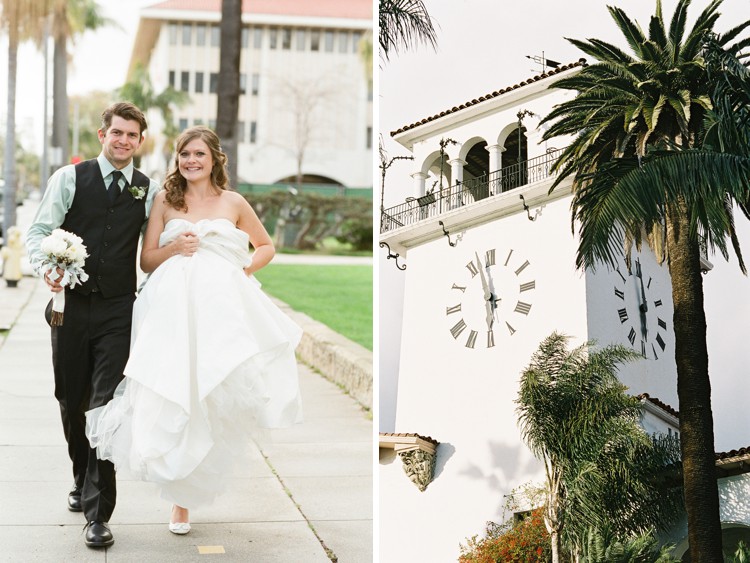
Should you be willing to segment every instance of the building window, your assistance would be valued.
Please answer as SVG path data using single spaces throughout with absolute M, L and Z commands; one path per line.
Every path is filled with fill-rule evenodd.
M 195 92 L 198 93 L 203 93 L 204 91 L 204 72 L 196 72 L 195 75 Z
M 259 82 L 260 78 L 259 74 L 255 73 L 252 75 L 251 82 L 252 80 L 251 87 L 251 94 L 255 96 L 257 96 L 259 92 Z
M 263 28 L 259 27 L 253 27 L 253 46 L 256 50 L 262 48 L 263 32 Z
M 245 121 L 238 121 L 237 126 L 238 128 L 236 134 L 237 139 L 238 143 L 245 143 L 246 141 Z
M 214 119 L 210 119 L 209 122 L 208 127 L 211 129 L 215 131 L 216 129 L 216 120 Z
M 269 45 L 270 49 L 277 49 L 278 32 L 278 28 L 270 28 L 269 31 Z
M 209 78 L 209 92 L 214 94 L 217 93 L 218 89 L 218 73 L 210 73 Z
M 217 26 L 211 26 L 210 31 L 211 29 L 211 46 L 217 47 L 220 46 L 220 28 Z
M 354 53 L 358 53 L 359 46 L 359 42 L 362 36 L 362 32 L 356 31 L 352 33 L 352 52 Z
M 239 79 L 239 92 L 240 94 L 244 94 L 246 93 L 247 83 L 247 74 L 245 73 L 241 73 Z
M 168 27 L 169 39 L 169 44 L 171 45 L 175 45 L 177 44 L 177 40 L 178 26 L 176 23 L 170 23 Z
M 311 42 L 310 51 L 320 51 L 320 30 L 311 30 Z
M 334 32 L 330 30 L 325 31 L 324 38 L 324 47 L 326 52 L 332 52 L 334 48 Z
M 292 32 L 291 28 L 282 28 L 282 49 L 289 50 L 291 47 Z
M 186 118 L 181 118 L 178 123 L 178 127 L 180 131 L 183 131 L 188 128 L 188 119 Z
M 349 36 L 348 32 L 344 31 L 339 31 L 338 36 L 338 51 L 341 53 L 346 53 L 348 50 L 348 42 Z
M 192 41 L 192 24 L 182 24 L 182 45 L 191 45 Z
M 189 72 L 185 71 L 184 71 L 182 72 L 181 73 L 181 79 L 180 90 L 184 92 L 188 92 L 189 90 Z
M 304 51 L 306 44 L 306 31 L 303 29 L 298 29 L 296 32 L 296 49 L 299 51 Z
M 250 124 L 250 131 L 249 142 L 253 144 L 257 142 L 257 122 L 255 121 L 251 121 Z
M 194 126 L 198 126 L 203 125 L 203 120 L 199 118 L 196 118 L 194 121 Z
M 169 86 L 173 88 L 175 88 L 176 71 L 169 71 Z
M 241 33 L 241 44 L 242 48 L 248 48 L 249 44 L 249 41 L 250 31 L 249 27 L 243 27 Z
M 206 24 L 196 24 L 196 45 L 201 46 L 205 46 L 206 42 Z
M 366 132 L 366 148 L 368 149 L 372 149 L 372 127 L 368 125 Z

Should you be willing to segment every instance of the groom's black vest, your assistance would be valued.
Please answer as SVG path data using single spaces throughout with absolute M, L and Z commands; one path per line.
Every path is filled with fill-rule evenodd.
M 76 179 L 76 189 L 73 201 L 60 228 L 74 233 L 81 237 L 89 255 L 85 263 L 84 270 L 90 277 L 83 285 L 78 285 L 72 290 L 84 294 L 99 290 L 105 298 L 113 297 L 135 292 L 137 284 L 136 259 L 140 232 L 146 217 L 145 205 L 146 196 L 136 200 L 126 187 L 111 205 L 98 162 L 95 158 L 75 165 Z M 131 186 L 149 188 L 149 178 L 134 169 Z

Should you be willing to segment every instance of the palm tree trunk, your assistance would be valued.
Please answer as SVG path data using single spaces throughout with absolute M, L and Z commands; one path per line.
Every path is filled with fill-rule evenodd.
M 8 228 L 16 224 L 16 185 L 15 162 L 15 149 L 16 145 L 15 134 L 15 105 L 17 66 L 18 34 L 17 27 L 11 24 L 8 28 L 8 81 L 7 104 L 7 126 L 5 143 L 4 166 L 5 185 L 3 191 L 3 198 L 4 206 L 2 235 L 7 239 Z
M 675 339 L 676 343 L 675 354 L 676 358 L 685 506 L 688 520 L 688 536 L 691 559 L 694 563 L 723 562 L 718 489 L 716 477 L 713 420 L 710 402 L 710 385 L 702 282 L 698 241 L 689 236 L 689 211 L 685 202 L 681 201 L 667 211 L 667 240 L 670 272 L 673 290 Z
M 220 27 L 220 65 L 218 81 L 217 110 L 217 134 L 221 140 L 223 150 L 228 158 L 228 171 L 230 187 L 237 190 L 238 150 L 238 136 L 237 125 L 239 106 L 240 84 L 240 66 L 242 15 L 242 0 L 222 0 L 222 17 Z
M 54 42 L 53 71 L 53 119 L 51 145 L 58 148 L 58 155 L 61 159 L 60 162 L 56 162 L 57 166 L 65 165 L 69 162 L 68 117 L 67 74 L 67 42 L 65 36 L 56 36 Z M 65 13 L 60 17 L 65 17 Z

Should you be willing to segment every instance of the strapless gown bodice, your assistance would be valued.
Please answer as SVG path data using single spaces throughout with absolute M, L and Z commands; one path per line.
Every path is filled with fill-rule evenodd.
M 210 501 L 223 489 L 229 465 L 243 445 L 251 443 L 253 428 L 287 426 L 301 421 L 301 403 L 294 351 L 302 332 L 262 291 L 258 282 L 242 270 L 251 263 L 248 235 L 224 217 L 191 222 L 180 218 L 168 220 L 158 243 L 163 247 L 184 232 L 193 232 L 200 238 L 199 248 L 192 257 L 177 255 L 168 259 L 149 276 L 134 305 L 131 351 L 124 378 L 110 403 L 87 413 L 87 433 L 100 458 L 112 460 L 119 471 L 159 484 L 163 497 L 182 506 L 193 507 Z

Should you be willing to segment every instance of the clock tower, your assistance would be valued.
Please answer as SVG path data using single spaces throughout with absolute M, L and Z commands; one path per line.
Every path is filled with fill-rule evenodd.
M 412 190 L 400 204 L 382 211 L 380 246 L 407 269 L 397 272 L 393 259 L 380 262 L 388 277 L 402 276 L 403 294 L 397 379 L 381 374 L 381 395 L 381 402 L 395 397 L 393 432 L 382 433 L 379 481 L 380 555 L 383 561 L 457 561 L 459 542 L 482 532 L 487 521 L 499 522 L 511 516 L 504 509 L 504 500 L 526 482 L 542 482 L 544 469 L 521 440 L 516 411 L 519 378 L 541 341 L 555 331 L 570 335 L 575 344 L 594 339 L 601 345 L 619 343 L 636 349 L 644 358 L 622 368 L 620 378 L 633 395 L 647 394 L 669 404 L 677 404 L 671 290 L 668 272 L 646 248 L 612 269 L 603 265 L 582 271 L 574 267 L 578 238 L 571 230 L 571 183 L 563 183 L 550 194 L 550 167 L 561 151 L 542 142 L 539 120 L 568 94 L 547 89 L 553 81 L 576 72 L 586 62 L 582 60 L 471 101 L 393 132 L 392 136 L 413 154 Z M 674 431 L 674 418 L 653 421 L 652 428 Z

